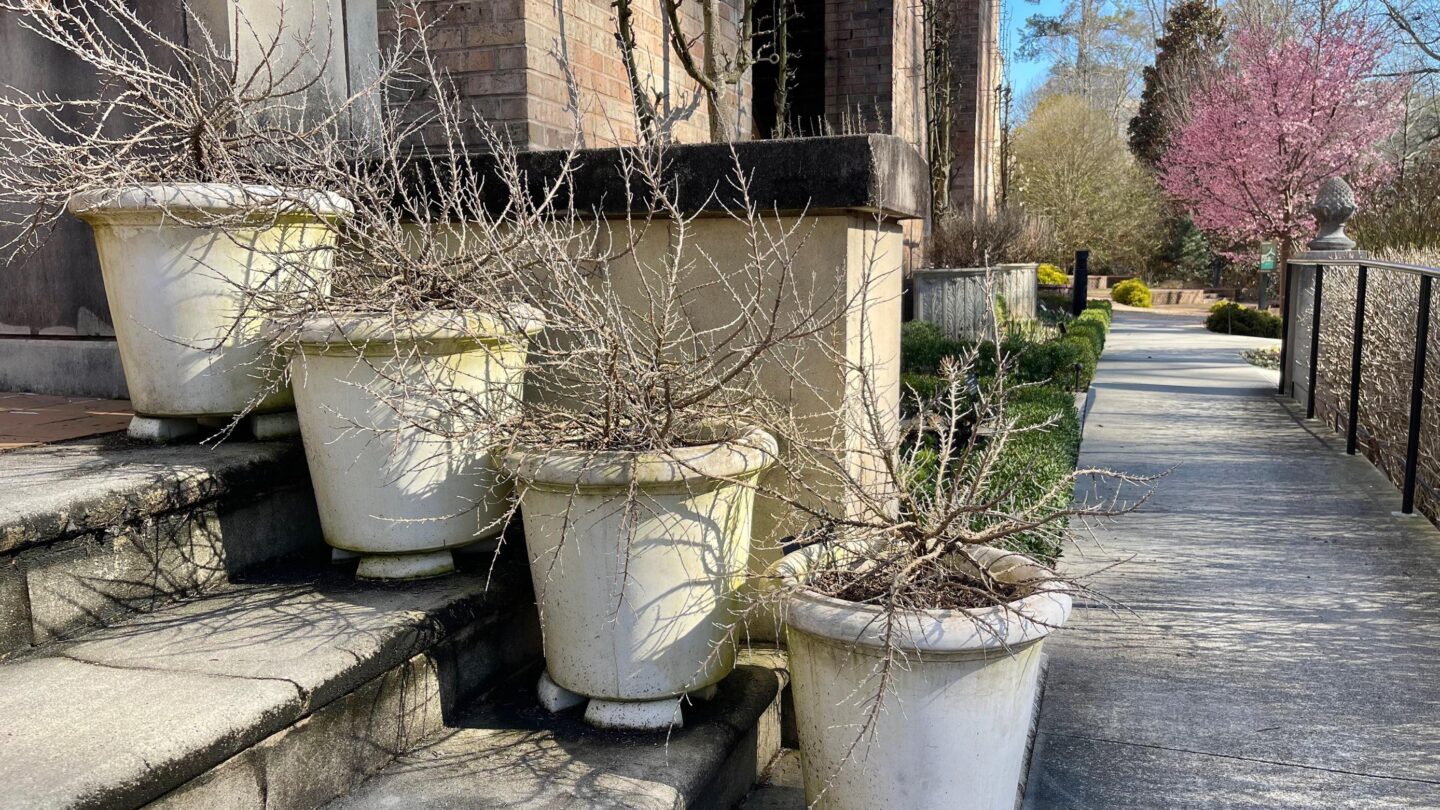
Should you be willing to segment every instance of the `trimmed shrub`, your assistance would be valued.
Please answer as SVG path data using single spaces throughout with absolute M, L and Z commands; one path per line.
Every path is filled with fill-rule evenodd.
M 973 344 L 948 338 L 938 326 L 924 321 L 913 320 L 902 324 L 901 341 L 901 370 L 922 374 L 933 374 L 938 373 L 942 358 L 963 355 Z
M 1041 263 L 1037 269 L 1037 283 L 1042 286 L 1064 286 L 1069 284 L 1069 279 L 1066 273 L 1060 268 L 1055 265 L 1047 263 Z
M 1207 329 L 1213 332 L 1236 335 L 1280 339 L 1283 323 L 1280 317 L 1268 312 L 1243 306 L 1232 301 L 1222 300 L 1212 306 L 1205 323 Z
M 1151 291 L 1145 283 L 1138 279 L 1129 279 L 1118 284 L 1111 290 L 1111 297 L 1113 301 L 1130 306 L 1147 308 L 1152 305 Z
M 917 397 L 923 401 L 933 400 L 942 393 L 944 386 L 944 378 L 933 374 L 924 374 L 905 371 L 901 373 L 901 394 L 903 402 L 902 411 L 907 415 L 912 414 L 918 410 L 918 403 L 910 401 L 912 397 Z
M 1067 326 L 1066 336 L 1080 338 L 1088 340 L 1097 356 L 1102 353 L 1105 345 L 1106 329 L 1103 323 L 1093 319 L 1087 319 L 1077 318 Z
M 1070 475 L 1077 465 L 1081 438 L 1079 421 L 1073 394 L 1061 389 L 1042 386 L 1016 389 L 1011 392 L 1008 413 L 1021 426 L 1035 425 L 1058 416 L 1056 423 L 1044 429 L 1013 434 L 998 458 L 989 482 L 994 497 L 1008 495 L 1007 501 L 1016 505 L 1044 503 L 1050 490 Z M 1059 557 L 1061 549 L 1048 537 L 1026 533 L 1013 538 L 1011 548 L 1051 564 Z M 1072 497 L 1071 489 L 1062 487 L 1048 506 L 1062 509 Z
M 1067 390 L 1073 387 L 1086 388 L 1093 377 L 1098 359 L 1098 354 L 1091 340 L 1081 335 L 1067 335 L 1059 339 L 1030 345 L 1020 352 L 1016 365 L 1016 375 L 1021 382 L 1050 383 Z

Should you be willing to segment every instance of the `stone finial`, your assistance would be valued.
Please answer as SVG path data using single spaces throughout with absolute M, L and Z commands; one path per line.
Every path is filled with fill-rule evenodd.
M 1310 211 L 1316 218 L 1318 225 L 1318 235 L 1308 243 L 1308 249 L 1320 251 L 1352 250 L 1357 244 L 1344 233 L 1344 226 L 1357 210 L 1356 200 L 1353 190 L 1342 177 L 1332 177 L 1322 183 Z

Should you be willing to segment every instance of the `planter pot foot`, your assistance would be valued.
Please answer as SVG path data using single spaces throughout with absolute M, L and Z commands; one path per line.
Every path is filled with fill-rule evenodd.
M 711 685 L 689 692 L 687 696 L 693 700 L 707 702 L 714 699 L 718 693 L 718 684 L 711 684 Z
M 453 556 L 449 550 L 412 554 L 388 555 L 365 555 L 361 557 L 356 573 L 357 577 L 364 579 L 389 580 L 408 580 L 429 578 L 451 573 L 455 570 Z
M 572 692 L 556 684 L 545 671 L 540 677 L 537 687 L 538 698 L 541 705 L 547 710 L 553 713 L 561 712 L 584 704 L 588 700 L 585 696 Z
M 133 416 L 127 431 L 130 438 L 141 441 L 156 442 L 167 442 L 180 440 L 200 432 L 201 427 L 196 419 L 181 417 L 160 417 L 137 415 Z
M 585 712 L 585 720 L 591 725 L 603 729 L 637 731 L 656 731 L 682 727 L 683 719 L 679 699 L 668 698 L 652 701 L 613 701 L 596 698 L 590 700 Z
M 248 419 L 252 436 L 259 441 L 272 441 L 298 438 L 300 434 L 298 418 L 294 411 L 263 414 L 253 414 Z
M 332 548 L 331 553 L 331 562 L 336 564 L 346 562 L 361 557 L 360 553 L 343 549 L 336 548 Z

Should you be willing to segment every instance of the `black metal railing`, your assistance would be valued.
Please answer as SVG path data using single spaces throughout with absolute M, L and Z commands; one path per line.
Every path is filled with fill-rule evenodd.
M 1366 292 L 1369 270 L 1379 270 L 1419 276 L 1419 293 L 1415 318 L 1416 329 L 1402 487 L 1402 513 L 1410 514 L 1414 512 L 1421 434 L 1427 347 L 1430 328 L 1433 278 L 1440 277 L 1440 268 L 1364 258 L 1306 259 L 1288 260 L 1285 274 L 1282 337 L 1280 356 L 1281 376 L 1279 393 L 1288 393 L 1293 382 L 1290 372 L 1293 311 L 1297 302 L 1293 296 L 1293 285 L 1298 270 L 1309 267 L 1314 270 L 1313 301 L 1310 316 L 1306 418 L 1315 418 L 1325 271 L 1326 267 L 1352 267 L 1357 269 L 1346 427 L 1346 453 L 1353 455 L 1357 450 L 1359 413 L 1358 409 L 1362 379 Z

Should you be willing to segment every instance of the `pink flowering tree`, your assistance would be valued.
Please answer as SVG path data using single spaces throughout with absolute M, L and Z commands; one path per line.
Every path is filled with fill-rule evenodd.
M 1242 30 L 1234 39 L 1223 70 L 1195 95 L 1189 119 L 1173 138 L 1160 163 L 1161 182 L 1166 191 L 1184 207 L 1196 225 L 1235 256 L 1251 255 L 1260 240 L 1276 240 L 1286 258 L 1295 243 L 1313 232 L 1314 224 L 1308 209 L 1322 180 L 1343 175 L 1361 193 L 1387 173 L 1379 145 L 1398 127 L 1404 86 L 1395 79 L 1374 78 L 1387 49 L 1380 31 L 1352 13 L 1306 23 L 1293 33 L 1255 27 Z

